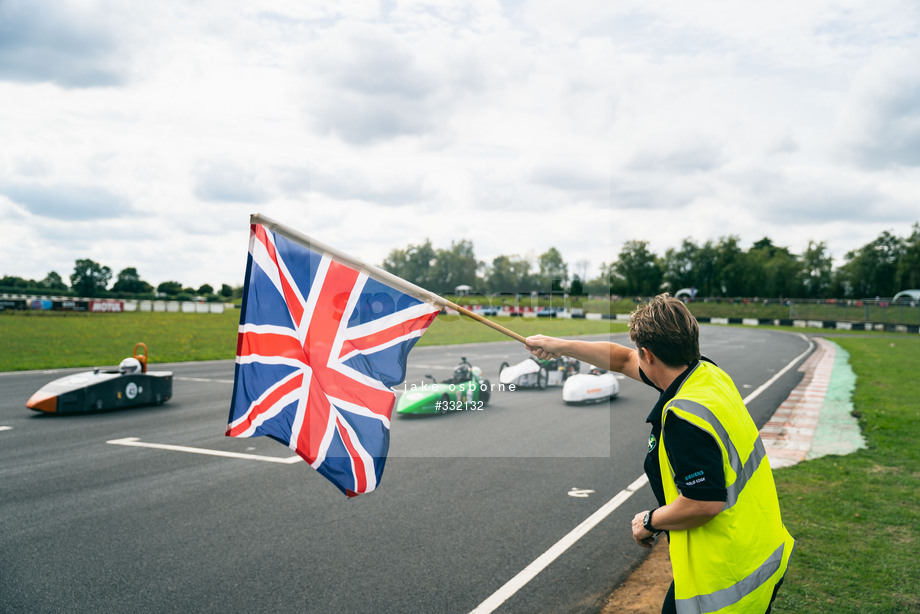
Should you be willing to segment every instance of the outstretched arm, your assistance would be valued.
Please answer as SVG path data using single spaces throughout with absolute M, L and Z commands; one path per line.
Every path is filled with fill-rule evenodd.
M 598 367 L 622 373 L 627 376 L 640 381 L 638 355 L 636 350 L 611 342 L 594 342 L 579 340 L 571 340 L 539 335 L 534 335 L 525 340 L 526 347 L 536 358 L 547 359 L 565 356 L 592 364 Z

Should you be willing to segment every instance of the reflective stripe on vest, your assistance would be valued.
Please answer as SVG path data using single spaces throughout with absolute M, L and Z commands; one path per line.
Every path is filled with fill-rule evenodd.
M 736 603 L 762 585 L 779 569 L 783 559 L 785 544 L 781 544 L 779 548 L 757 569 L 742 580 L 727 588 L 704 595 L 698 595 L 692 598 L 675 600 L 677 614 L 700 614 L 717 611 Z
M 721 441 L 729 456 L 729 464 L 737 477 L 734 483 L 727 486 L 727 499 L 723 510 L 731 508 L 737 501 L 741 491 L 760 466 L 766 455 L 765 449 L 760 438 L 755 441 L 754 448 L 742 465 L 740 457 L 725 428 L 714 414 L 706 407 L 696 402 L 685 399 L 679 399 L 672 402 L 671 406 L 701 418 L 710 424 Z

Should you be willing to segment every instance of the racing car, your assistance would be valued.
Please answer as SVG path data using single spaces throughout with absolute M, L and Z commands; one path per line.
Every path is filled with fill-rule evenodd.
M 69 375 L 50 382 L 33 394 L 26 404 L 26 408 L 47 413 L 85 413 L 153 404 L 160 405 L 172 397 L 172 371 L 147 372 L 148 354 L 146 344 L 138 342 L 134 348 L 133 355 L 121 361 L 117 369 L 96 368 L 90 371 Z
M 616 376 L 610 372 L 592 365 L 590 370 L 586 373 L 577 373 L 567 378 L 563 386 L 562 394 L 564 403 L 573 404 L 598 403 L 618 396 L 619 388 Z
M 499 382 L 504 385 L 513 385 L 519 388 L 535 388 L 544 389 L 548 386 L 561 386 L 566 379 L 579 371 L 580 365 L 579 361 L 566 357 L 544 360 L 531 356 L 516 365 L 510 365 L 506 362 L 502 363 L 499 370 Z
M 443 414 L 461 410 L 482 410 L 489 402 L 492 390 L 488 379 L 483 379 L 481 369 L 470 364 L 464 356 L 460 363 L 454 370 L 452 377 L 439 383 L 432 375 L 425 375 L 432 383 L 424 383 L 420 386 L 412 385 L 396 400 L 396 412 L 400 414 Z

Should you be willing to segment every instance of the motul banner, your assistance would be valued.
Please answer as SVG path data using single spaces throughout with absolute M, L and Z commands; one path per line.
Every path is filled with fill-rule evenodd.
M 124 300 L 94 300 L 90 302 L 90 312 L 97 313 L 109 312 L 116 313 L 124 312 Z

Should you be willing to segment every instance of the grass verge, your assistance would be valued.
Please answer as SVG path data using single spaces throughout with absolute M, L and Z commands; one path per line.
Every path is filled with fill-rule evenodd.
M 489 319 L 525 337 L 535 334 L 546 334 L 556 336 L 603 334 L 628 331 L 625 323 L 608 320 L 502 317 L 491 317 Z M 508 341 L 509 337 L 482 324 L 457 315 L 441 315 L 418 342 L 418 346 L 499 341 Z
M 136 342 L 143 342 L 149 347 L 150 363 L 231 358 L 235 355 L 239 311 L 227 311 L 222 314 L 197 314 L 153 312 L 98 314 L 5 314 L 0 317 L 0 371 L 8 371 L 73 367 L 108 366 L 116 364 L 123 358 L 130 355 Z
M 857 377 L 853 406 L 867 440 L 867 449 L 847 456 L 829 456 L 777 471 L 775 475 L 786 525 L 797 541 L 796 550 L 774 612 L 808 613 L 903 613 L 920 611 L 920 566 L 916 562 L 920 522 L 920 448 L 915 439 L 920 430 L 920 409 L 917 405 L 917 371 L 920 366 L 920 338 L 888 337 L 840 337 L 833 340 L 849 352 L 851 365 Z
M 167 362 L 231 359 L 235 357 L 239 311 L 233 310 L 218 314 L 200 314 L 145 312 L 133 312 L 114 314 L 9 313 L 0 315 L 0 371 L 10 371 L 75 367 L 111 366 L 132 353 L 135 342 L 142 341 L 148 346 L 151 364 Z M 493 320 L 524 336 L 540 332 L 557 336 L 622 332 L 626 330 L 625 324 L 601 320 L 532 319 L 500 317 Z M 439 316 L 420 341 L 418 345 L 438 345 L 508 340 L 505 336 L 480 323 L 454 315 Z

